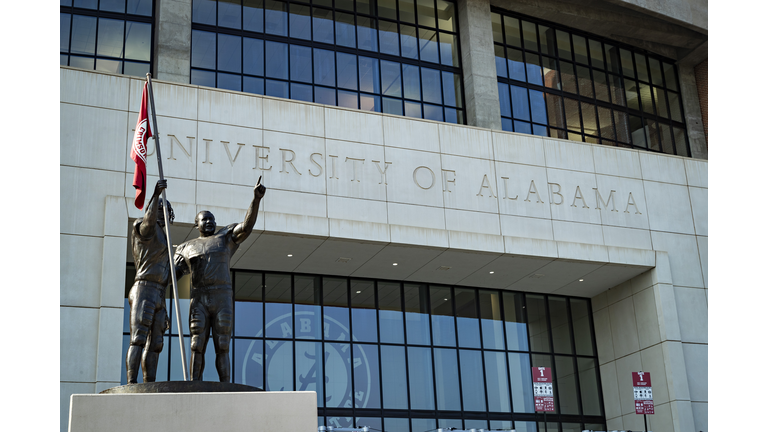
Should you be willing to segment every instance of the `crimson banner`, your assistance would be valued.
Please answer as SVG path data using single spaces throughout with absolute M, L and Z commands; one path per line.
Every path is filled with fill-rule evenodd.
M 148 139 L 152 134 L 148 120 L 147 102 L 148 94 L 147 83 L 145 82 L 142 95 L 141 105 L 135 130 L 130 156 L 135 163 L 135 169 L 133 181 L 133 185 L 136 190 L 135 205 L 138 209 L 142 209 L 145 201 L 146 187 L 146 162 L 147 150 L 146 144 Z

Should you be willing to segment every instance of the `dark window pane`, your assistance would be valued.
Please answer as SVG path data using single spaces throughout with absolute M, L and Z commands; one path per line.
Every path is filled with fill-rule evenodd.
M 459 373 L 458 368 L 457 353 L 455 349 L 444 349 L 434 348 L 434 365 L 435 381 L 437 397 L 437 410 L 446 410 L 459 411 L 461 408 L 459 382 Z
M 428 295 L 428 286 L 424 284 L 417 285 L 413 284 L 404 284 L 406 329 L 407 331 L 407 342 L 410 344 L 430 344 L 429 310 Z
M 333 12 L 330 10 L 318 8 L 313 8 L 313 41 L 334 44 L 334 33 Z
M 341 46 L 352 47 L 352 48 L 356 47 L 356 39 L 355 34 L 356 32 L 354 22 L 354 15 L 345 13 L 336 12 L 335 19 L 335 28 L 336 44 Z
M 622 106 L 626 106 L 626 97 L 624 91 L 623 84 L 623 80 L 618 76 L 609 74 L 608 79 L 610 91 L 610 96 L 614 104 Z
M 676 154 L 682 156 L 690 156 L 687 147 L 685 134 L 685 130 L 677 127 L 673 127 L 673 134 L 675 142 Z
M 581 112 L 582 116 L 583 132 L 590 135 L 597 136 L 598 134 L 598 128 L 596 116 L 595 105 L 585 102 L 581 102 Z
M 97 7 L 98 0 L 74 0 L 74 2 L 73 6 L 75 7 L 91 9 L 96 9 Z
M 408 25 L 400 25 L 400 37 L 402 56 L 407 58 L 416 59 L 418 58 L 418 41 L 416 28 Z
M 577 86 L 576 75 L 574 69 L 574 65 L 569 62 L 560 61 L 560 66 L 562 85 L 563 91 L 575 94 L 577 93 Z
M 619 49 L 622 71 L 624 77 L 633 78 L 635 77 L 634 68 L 632 58 L 632 54 L 628 51 L 624 49 Z
M 235 319 L 234 334 L 236 337 L 243 336 L 253 337 L 262 335 L 263 329 L 263 319 L 264 315 L 262 297 L 262 273 L 255 273 L 237 272 L 235 279 Z
M 531 117 L 533 122 L 544 124 L 547 124 L 547 113 L 545 100 L 544 93 L 539 91 L 533 90 L 529 90 L 531 113 Z
M 404 98 L 419 100 L 421 99 L 420 90 L 420 78 L 419 67 L 411 65 L 403 64 L 403 78 Z
M 234 339 L 235 352 L 234 356 L 234 372 L 232 376 L 234 383 L 249 385 L 259 388 L 264 388 L 264 365 L 263 340 Z
M 456 124 L 459 123 L 459 112 L 455 109 L 450 108 L 446 107 L 445 109 L 444 107 L 444 114 L 445 122 L 452 123 Z
M 288 10 L 287 4 L 285 2 L 270 0 L 265 0 L 265 33 L 283 36 L 287 36 Z
M 263 32 L 264 19 L 263 0 L 243 0 L 243 29 L 256 32 Z
M 264 78 L 255 78 L 247 76 L 243 76 L 243 91 L 245 92 L 259 94 L 264 94 Z
M 426 409 L 431 410 L 435 409 L 432 360 L 431 349 L 426 347 L 408 347 L 408 363 L 410 399 L 411 403 L 411 409 Z
M 463 106 L 461 98 L 461 79 L 460 75 L 449 72 L 442 72 L 443 99 L 443 103 L 448 106 L 459 107 L 459 108 Z
M 568 316 L 567 299 L 560 297 L 549 297 L 549 303 L 550 321 L 554 352 L 559 353 L 572 354 L 571 339 Z
M 151 33 L 152 29 L 151 24 L 126 21 L 126 31 L 125 54 L 125 58 L 128 59 L 144 61 L 150 61 L 151 39 Z
M 623 112 L 618 111 L 614 111 L 614 118 L 616 129 L 616 139 L 621 142 L 626 143 L 630 143 L 630 131 L 629 120 L 627 114 Z
M 356 8 L 358 13 L 370 15 L 374 15 L 372 0 L 356 0 Z
M 402 84 L 400 68 L 400 64 L 383 60 L 381 62 L 382 92 L 383 95 L 398 97 L 402 97 Z
M 241 76 L 232 74 L 224 73 L 217 73 L 217 88 L 227 89 L 228 90 L 241 91 Z
M 292 325 L 293 321 L 292 315 L 291 296 L 291 279 L 290 275 L 276 274 L 267 273 L 265 279 L 265 305 L 266 337 L 272 337 L 285 338 L 292 337 L 293 333 Z
M 320 339 L 321 335 L 320 309 L 321 295 L 320 277 L 303 276 L 297 275 L 294 278 L 294 300 L 295 328 L 294 332 L 296 339 Z M 297 353 L 300 351 L 297 346 Z
M 96 59 L 96 65 L 95 70 L 104 72 L 113 73 L 117 74 L 122 73 L 122 61 L 116 60 Z
M 312 73 L 311 48 L 295 45 L 290 45 L 290 76 L 292 81 L 298 81 L 308 83 L 312 83 Z
M 437 14 L 438 26 L 440 30 L 455 32 L 457 30 L 456 17 L 456 12 L 454 3 L 451 3 L 444 0 L 436 0 L 437 8 Z
M 192 41 L 191 64 L 192 67 L 198 67 L 210 69 L 215 69 L 216 55 L 216 34 L 214 33 L 192 30 Z
M 578 79 L 579 94 L 585 97 L 590 98 L 594 98 L 594 94 L 592 85 L 592 81 L 590 75 L 588 67 L 578 66 L 576 68 Z
M 524 299 L 522 294 L 517 293 L 503 292 L 503 300 L 506 340 L 507 340 L 507 349 L 524 351 L 528 351 L 527 328 L 525 321 L 524 310 Z
M 625 92 L 627 104 L 628 108 L 636 110 L 640 110 L 640 101 L 638 96 L 637 85 L 635 81 L 633 80 L 624 79 Z
M 314 86 L 314 93 L 315 102 L 318 103 L 328 105 L 336 105 L 336 90 L 323 87 Z
M 422 97 L 424 101 L 438 104 L 442 104 L 442 88 L 440 80 L 440 71 L 426 68 L 421 68 L 422 90 L 423 92 Z M 442 117 L 441 113 L 440 117 Z
M 487 392 L 488 406 L 488 411 L 508 413 L 510 411 L 509 388 L 507 376 L 507 366 L 505 353 L 500 352 L 484 351 L 484 362 L 486 379 L 485 380 Z
M 509 73 L 509 78 L 520 81 L 525 81 L 525 64 L 523 58 L 523 52 L 519 50 L 507 48 L 507 58 Z
M 217 69 L 219 70 L 240 73 L 241 71 L 241 38 L 238 36 L 234 36 L 223 34 L 218 34 L 218 46 L 217 50 L 218 58 Z
M 635 52 L 634 54 L 636 70 L 637 70 L 637 75 L 638 79 L 646 82 L 650 81 L 647 67 L 646 56 L 643 54 Z
M 545 93 L 545 100 L 547 108 L 548 126 L 565 129 L 566 127 L 565 117 L 562 97 L 553 94 Z
M 382 112 L 390 114 L 403 115 L 403 104 L 402 100 L 383 97 L 382 100 Z
M 677 83 L 676 73 L 674 65 L 664 62 L 663 65 L 663 70 L 665 79 L 666 87 L 671 90 L 676 91 L 678 90 Z
M 127 8 L 126 13 L 147 16 L 152 16 L 152 0 L 127 0 Z
M 311 9 L 307 6 L 296 4 L 290 4 L 290 15 L 289 17 L 290 37 L 308 40 L 311 40 Z
M 419 26 L 436 27 L 434 2 L 432 0 L 417 0 L 417 6 L 418 22 Z
M 355 92 L 345 91 L 340 89 L 336 91 L 338 100 L 337 105 L 341 107 L 345 107 L 349 108 L 358 109 L 358 94 Z
M 570 39 L 570 35 L 565 32 L 560 30 L 556 30 L 556 35 L 558 52 L 558 56 L 562 59 L 572 61 L 572 52 Z
M 439 59 L 437 37 L 437 32 L 432 30 L 419 28 L 419 56 L 422 61 L 437 63 L 439 63 Z
M 600 69 L 605 69 L 605 64 L 602 50 L 602 46 L 601 42 L 590 39 L 589 42 L 589 49 L 592 67 Z
M 357 30 L 358 48 L 360 49 L 372 51 L 378 51 L 376 24 L 374 19 L 358 16 Z
M 607 75 L 602 71 L 592 70 L 593 74 L 595 91 L 595 95 L 598 100 L 608 103 L 610 103 L 609 88 L 607 79 Z
M 522 21 L 522 30 L 524 49 L 531 51 L 539 51 L 537 39 L 536 24 L 526 21 Z
M 125 0 L 101 0 L 99 6 L 99 10 L 106 11 L 122 13 L 126 12 L 125 11 Z
M 669 113 L 667 107 L 666 92 L 662 89 L 655 87 L 653 89 L 654 97 L 656 101 L 656 109 L 659 116 L 667 118 L 669 117 Z
M 336 59 L 337 86 L 341 88 L 352 90 L 357 90 L 357 59 L 355 55 L 338 52 L 336 52 Z
M 542 57 L 542 69 L 544 76 L 544 86 L 549 87 L 547 88 L 561 89 L 561 83 L 558 68 L 557 62 L 554 58 L 548 57 Z
M 520 133 L 528 134 L 532 134 L 532 130 L 531 125 L 529 122 L 525 122 L 516 120 L 514 122 L 514 131 Z
M 649 68 L 650 69 L 651 81 L 654 86 L 663 86 L 663 75 L 660 61 L 654 58 L 648 58 Z
M 647 147 L 645 131 L 643 124 L 642 118 L 635 116 L 629 115 L 629 128 L 631 139 L 631 143 L 636 146 L 643 147 Z
M 620 64 L 619 60 L 620 56 L 618 48 L 608 44 L 605 44 L 605 51 L 607 58 L 607 67 L 609 72 L 616 74 L 620 74 Z
M 616 136 L 614 131 L 612 118 L 610 109 L 599 106 L 597 108 L 598 113 L 599 125 L 599 133 L 600 137 L 605 138 L 612 140 L 616 140 Z M 573 307 L 573 301 L 572 303 L 572 309 Z
M 542 54 L 544 54 L 552 56 L 556 55 L 555 43 L 556 39 L 554 30 L 546 26 L 538 25 L 539 41 Z
M 642 104 L 643 111 L 650 114 L 654 114 L 654 109 L 651 92 L 651 88 L 648 84 L 640 83 L 639 88 L 639 92 Z
M 597 365 L 595 359 L 585 358 L 577 358 L 582 409 L 584 415 L 601 415 L 599 392 L 597 373 Z
M 456 346 L 456 340 L 453 310 L 452 294 L 449 287 L 439 286 L 430 286 L 431 317 L 433 344 L 443 346 Z
M 483 348 L 488 349 L 504 349 L 504 343 L 503 324 L 501 318 L 501 304 L 499 291 L 479 290 L 478 295 L 480 311 L 483 344 Z M 504 377 L 507 377 L 505 372 Z
M 507 71 L 507 67 L 505 53 L 505 48 L 500 45 L 494 45 L 495 59 L 497 77 L 498 76 L 506 78 L 508 76 Z
M 533 135 L 541 136 L 545 137 L 549 135 L 548 134 L 547 127 L 542 125 L 533 124 L 532 126 L 533 130 Z
M 269 391 L 293 391 L 294 374 L 293 363 L 294 365 L 293 346 L 292 341 L 269 340 L 265 340 L 265 354 L 264 356 L 266 364 L 265 371 L 266 377 L 264 390 Z M 206 371 L 210 368 L 205 368 Z
M 380 85 L 379 66 L 378 59 L 363 57 L 358 57 L 360 91 L 379 94 L 380 92 Z
M 60 13 L 60 52 L 68 52 L 69 50 L 70 27 L 71 21 L 71 14 Z
M 379 35 L 380 49 L 381 53 L 399 56 L 399 37 L 397 24 L 389 21 L 379 21 Z
M 96 27 L 97 19 L 92 17 L 73 15 L 72 24 L 72 30 L 70 48 L 70 53 L 79 54 L 87 54 L 94 55 L 96 42 Z M 75 65 L 70 59 L 70 65 L 77 67 L 83 67 Z M 93 62 L 91 59 L 91 66 L 87 69 L 93 69 Z M 79 59 L 74 62 L 80 63 Z
M 511 119 L 505 118 L 501 118 L 502 124 L 502 130 L 504 131 L 513 132 L 514 130 L 513 123 Z
M 268 77 L 284 79 L 288 79 L 288 45 L 284 43 L 265 41 L 265 52 L 266 58 L 270 60 L 265 65 L 266 76 Z
M 528 101 L 528 92 L 525 88 L 514 86 L 510 86 L 513 118 L 521 120 L 530 121 L 530 113 Z
M 363 280 L 351 280 L 352 322 L 352 330 L 353 340 L 365 342 L 378 342 L 377 318 L 375 301 L 376 299 L 373 281 Z
M 662 151 L 668 154 L 675 154 L 674 145 L 672 139 L 672 132 L 670 126 L 666 124 L 659 122 L 658 125 L 659 133 L 661 144 Z
M 683 122 L 682 115 L 682 110 L 681 108 L 679 94 L 672 92 L 668 92 L 667 95 L 669 104 L 670 118 L 675 121 L 679 122 Z
M 511 102 L 509 90 L 509 85 L 502 83 L 498 83 L 498 90 L 500 107 L 501 117 L 512 117 Z
M 331 340 L 338 341 L 340 340 L 349 341 L 349 315 L 347 291 L 347 280 L 343 278 L 339 278 L 323 277 L 323 316 L 324 324 L 323 337 L 327 340 Z
M 264 74 L 264 42 L 259 39 L 243 38 L 243 72 L 247 74 L 263 76 Z
M 376 3 L 378 3 L 378 16 L 381 18 L 386 18 L 394 20 L 397 20 L 396 0 L 380 0 Z
M 354 7 L 354 1 L 352 0 L 335 0 L 336 8 L 344 10 L 353 11 Z
M 266 80 L 265 85 L 265 95 L 283 98 L 289 98 L 289 86 L 287 82 L 271 80 Z
M 485 411 L 486 407 L 485 400 L 485 390 L 484 385 L 482 360 L 480 351 L 464 350 L 460 350 L 460 364 L 463 406 L 465 411 Z
M 218 26 L 223 27 L 239 29 L 241 28 L 241 11 L 240 0 L 218 0 Z
M 525 58 L 527 77 L 527 82 L 538 85 L 543 85 L 542 72 L 541 63 L 538 55 L 530 52 L 525 52 Z
M 531 351 L 544 352 L 550 352 L 549 333 L 546 317 L 546 303 L 544 297 L 540 295 L 526 294 L 526 309 L 528 318 L 530 347 Z M 543 366 L 541 365 L 532 365 L 535 366 Z
M 385 409 L 408 409 L 408 398 L 406 376 L 405 351 L 403 346 L 381 345 L 381 360 L 383 401 L 382 406 Z
M 210 87 L 215 87 L 215 72 L 192 69 L 191 72 L 190 82 L 194 85 L 198 85 Z
M 582 64 L 588 64 L 587 43 L 585 38 L 581 36 L 577 35 L 572 35 L 573 47 L 574 47 L 575 61 Z
M 212 0 L 194 0 L 192 7 L 192 21 L 195 23 L 214 25 L 216 24 L 216 2 Z
M 475 290 L 471 289 L 455 288 L 455 298 L 459 347 L 480 348 L 480 336 L 477 306 L 475 295 Z
M 505 16 L 503 18 L 504 23 L 505 39 L 507 45 L 509 45 L 521 48 L 522 46 L 522 40 L 520 32 L 520 21 L 516 18 Z
M 379 316 L 379 325 L 381 342 L 388 343 L 404 343 L 403 315 L 401 301 L 400 285 L 396 283 L 380 282 L 377 284 L 378 290 Z
M 399 12 L 400 20 L 406 22 L 415 24 L 415 9 L 414 0 L 398 0 Z
M 563 414 L 579 414 L 578 401 L 579 389 L 577 389 L 574 365 L 574 358 L 563 356 L 555 356 L 555 369 L 556 375 L 554 384 L 557 388 L 560 412 Z
M 322 85 L 332 86 L 336 85 L 335 80 L 336 76 L 335 69 L 335 59 L 334 52 L 332 51 L 318 49 L 314 49 L 314 83 Z

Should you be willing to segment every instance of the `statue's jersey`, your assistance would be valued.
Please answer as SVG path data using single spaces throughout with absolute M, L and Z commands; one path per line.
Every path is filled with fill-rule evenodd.
M 169 263 L 167 240 L 164 231 L 158 224 L 155 224 L 153 234 L 147 238 L 142 238 L 139 228 L 144 218 L 139 218 L 133 223 L 132 242 L 132 252 L 136 268 L 136 272 L 135 281 L 143 281 L 154 282 L 160 284 L 164 287 L 170 283 L 170 261 Z
M 207 237 L 200 237 L 183 243 L 176 250 L 175 260 L 177 267 L 181 267 L 184 274 L 191 273 L 191 288 L 222 287 L 231 287 L 230 270 L 230 259 L 240 246 L 233 240 L 233 232 L 237 224 L 232 224 Z

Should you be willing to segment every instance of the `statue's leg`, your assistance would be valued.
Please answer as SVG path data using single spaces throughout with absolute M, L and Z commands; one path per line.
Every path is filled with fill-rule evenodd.
M 143 353 L 142 364 L 142 369 L 144 382 L 155 382 L 159 356 L 163 347 L 163 340 L 166 327 L 167 312 L 164 304 L 164 300 L 158 292 L 157 296 L 159 301 L 152 326 L 148 337 L 146 346 Z
M 126 363 L 127 383 L 137 383 L 139 367 L 141 362 L 142 352 L 146 343 L 149 330 L 149 324 L 154 313 L 154 306 L 144 298 L 142 286 L 137 283 L 133 286 L 129 295 L 129 303 L 131 307 L 130 318 L 130 343 L 126 357 Z
M 217 294 L 217 301 L 216 303 L 218 310 L 214 320 L 213 329 L 214 344 L 216 352 L 216 366 L 220 382 L 230 382 L 230 366 L 229 345 L 231 340 L 233 311 L 232 302 L 232 291 L 227 291 Z
M 191 348 L 190 371 L 192 380 L 202 380 L 202 376 L 205 364 L 204 358 L 210 326 L 207 314 L 207 310 L 199 298 L 193 298 L 190 303 L 190 320 Z

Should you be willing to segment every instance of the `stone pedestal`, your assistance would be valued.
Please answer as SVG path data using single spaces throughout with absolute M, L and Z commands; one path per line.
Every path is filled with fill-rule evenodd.
M 226 391 L 222 392 L 154 393 L 131 392 L 127 393 L 114 392 L 103 394 L 75 394 L 71 396 L 69 423 L 69 432 L 139 432 L 143 431 L 186 432 L 273 432 L 280 431 L 313 432 L 317 430 L 317 400 L 315 392 L 271 392 Z

